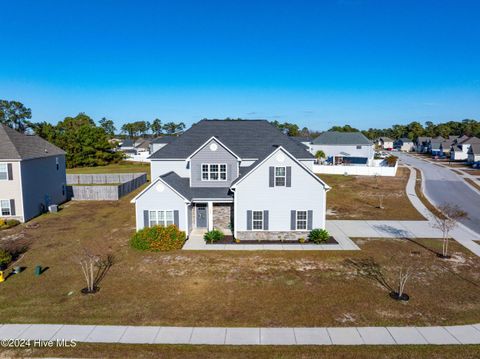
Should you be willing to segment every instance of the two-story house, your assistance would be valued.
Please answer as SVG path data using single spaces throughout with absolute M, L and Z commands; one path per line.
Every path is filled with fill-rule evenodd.
M 224 231 L 231 231 L 236 238 L 274 240 L 281 239 L 292 240 L 307 236 L 311 228 L 325 228 L 326 192 L 331 188 L 312 172 L 314 158 L 304 145 L 286 136 L 265 120 L 202 120 L 194 125 L 182 135 L 150 156 L 152 183 L 132 200 L 136 209 L 136 230 L 149 226 L 174 224 L 187 233 L 197 228 L 208 230 L 218 228 Z
M 463 136 L 458 139 L 455 143 L 451 145 L 450 156 L 451 160 L 459 160 L 463 161 L 468 159 L 468 154 L 470 146 L 474 144 L 480 144 L 480 139 L 474 136 L 471 137 Z
M 52 204 L 59 204 L 65 202 L 67 198 L 66 187 L 66 175 L 65 152 L 52 144 L 37 136 L 22 134 L 4 125 L 0 125 L 0 217 L 16 219 L 25 222 L 47 210 L 48 206 Z
M 360 132 L 346 132 L 328 131 L 323 133 L 313 140 L 310 147 L 312 153 L 314 154 L 318 151 L 323 151 L 327 159 L 327 162 L 336 165 L 353 165 L 368 166 L 372 164 L 374 157 L 374 146 L 372 142 Z

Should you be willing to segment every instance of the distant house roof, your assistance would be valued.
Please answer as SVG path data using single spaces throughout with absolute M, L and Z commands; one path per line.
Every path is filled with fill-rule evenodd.
M 379 137 L 378 140 L 380 140 L 384 142 L 393 142 L 393 139 L 392 139 L 388 137 Z
M 372 142 L 360 132 L 346 132 L 328 131 L 323 133 L 313 140 L 312 143 L 318 145 L 372 145 Z
M 427 136 L 419 136 L 418 138 L 417 136 L 416 143 L 419 144 L 426 144 L 432 140 L 432 138 Z
M 151 142 L 150 140 L 143 140 L 143 141 L 135 145 L 137 146 L 134 147 L 139 148 L 148 149 Z
M 122 139 L 121 147 L 134 147 L 135 143 L 135 141 L 131 139 L 124 139 L 123 141 Z
M 311 137 L 295 136 L 290 136 L 290 138 L 296 141 L 301 142 L 311 142 L 313 139 Z
M 470 137 L 466 139 L 461 142 L 458 143 L 462 144 L 475 144 L 480 143 L 480 138 L 478 138 L 474 136 L 472 137 Z
M 65 152 L 56 146 L 36 135 L 29 135 L 23 134 L 3 124 L 0 127 L 0 159 L 7 160 L 25 160 L 38 158 L 42 158 L 59 155 L 65 155 Z
M 158 137 L 153 139 L 151 142 L 153 144 L 166 144 L 170 143 L 176 139 L 178 137 L 176 136 L 161 136 L 163 137 Z
M 255 159 L 264 158 L 280 145 L 297 158 L 304 159 L 314 157 L 308 151 L 304 145 L 288 137 L 266 120 L 202 120 L 191 127 L 167 146 L 163 147 L 150 156 L 151 159 L 186 159 L 209 139 L 215 137 L 235 154 L 244 159 Z
M 174 172 L 170 172 L 160 176 L 161 179 L 187 199 L 189 200 L 196 199 L 212 198 L 219 199 L 232 199 L 233 197 L 229 187 L 190 187 L 190 179 L 188 178 L 181 177 Z
M 475 143 L 470 146 L 469 153 L 471 154 L 480 155 L 480 143 Z
M 403 143 L 413 143 L 413 141 L 411 139 L 403 137 L 404 138 L 400 138 L 399 141 L 401 141 Z

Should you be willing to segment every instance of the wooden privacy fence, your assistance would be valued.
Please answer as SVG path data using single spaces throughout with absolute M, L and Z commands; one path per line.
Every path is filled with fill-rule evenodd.
M 124 173 L 122 174 L 67 174 L 67 186 L 69 198 L 72 200 L 117 200 L 141 186 L 147 181 L 147 173 Z

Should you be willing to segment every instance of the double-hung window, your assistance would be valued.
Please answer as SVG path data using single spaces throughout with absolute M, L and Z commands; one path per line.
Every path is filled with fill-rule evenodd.
M 6 163 L 0 163 L 0 180 L 8 180 L 8 167 Z
M 201 165 L 202 171 L 202 177 L 201 177 L 203 181 L 226 181 L 227 179 L 227 165 L 225 164 L 203 164 Z
M 11 215 L 11 211 L 10 202 L 9 200 L 0 200 L 0 205 L 1 215 L 4 216 L 9 216 Z
M 158 225 L 163 226 L 168 226 L 174 224 L 174 216 L 173 211 L 165 211 L 161 210 L 163 211 L 149 211 L 149 223 L 150 227 Z
M 275 167 L 275 186 L 286 186 L 286 167 Z
M 264 220 L 263 216 L 264 212 L 262 211 L 254 211 L 252 212 L 253 226 L 253 230 L 263 230 L 264 226 Z
M 306 230 L 307 228 L 307 211 L 296 211 L 296 229 L 299 230 Z

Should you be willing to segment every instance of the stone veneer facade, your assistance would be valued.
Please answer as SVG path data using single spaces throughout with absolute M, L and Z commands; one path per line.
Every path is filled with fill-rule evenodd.
M 276 241 L 274 240 L 287 241 L 297 241 L 301 238 L 308 239 L 309 231 L 238 231 L 237 237 L 240 241 L 243 240 L 253 241 L 258 240 L 269 240 Z
M 213 227 L 221 229 L 226 230 L 230 229 L 233 224 L 233 217 L 234 219 L 233 210 L 233 204 L 229 203 L 213 203 Z

